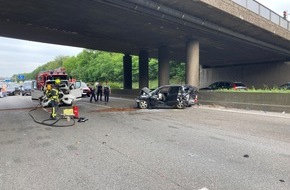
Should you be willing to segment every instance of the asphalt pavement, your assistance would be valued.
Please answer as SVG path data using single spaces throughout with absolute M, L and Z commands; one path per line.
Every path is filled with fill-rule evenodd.
M 36 108 L 37 103 L 32 103 L 29 97 L 18 97 L 0 98 L 0 189 L 43 190 L 67 189 L 80 190 L 86 189 L 125 190 L 151 189 L 156 190 L 233 190 L 290 190 L 290 115 L 285 113 L 277 113 L 232 109 L 214 106 L 195 106 L 181 110 L 173 109 L 150 109 L 142 110 L 136 109 L 133 99 L 112 98 L 108 104 L 100 101 L 91 103 L 87 97 L 77 103 L 80 116 L 89 120 L 82 122 L 75 122 L 71 127 L 55 127 L 35 123 L 29 113 L 38 121 L 49 119 L 49 114 L 41 108 Z M 59 121 L 63 126 L 72 124 L 73 120 L 63 120 Z

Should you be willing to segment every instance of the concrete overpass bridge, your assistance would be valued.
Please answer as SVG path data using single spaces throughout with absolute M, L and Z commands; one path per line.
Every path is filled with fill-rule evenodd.
M 159 85 L 169 84 L 169 60 L 182 61 L 186 63 L 186 83 L 192 84 L 196 86 L 203 86 L 215 80 L 239 80 L 251 85 L 259 86 L 259 84 L 278 84 L 283 81 L 290 81 L 288 61 L 290 61 L 290 31 L 289 22 L 253 0 L 127 0 L 64 0 L 60 1 L 54 0 L 15 0 L 11 1 L 0 0 L 0 36 L 48 43 L 65 45 L 105 51 L 124 53 L 124 88 L 128 89 L 132 88 L 132 60 L 131 55 L 139 55 L 140 87 L 148 86 L 148 58 L 153 57 L 159 59 Z

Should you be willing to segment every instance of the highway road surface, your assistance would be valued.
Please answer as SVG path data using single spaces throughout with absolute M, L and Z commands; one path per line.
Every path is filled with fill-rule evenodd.
M 193 190 L 290 190 L 290 114 L 231 109 L 213 106 L 195 106 L 181 110 L 173 109 L 158 109 L 140 110 L 135 108 L 135 104 L 133 99 L 112 98 L 108 104 L 101 102 L 89 103 L 89 99 L 85 98 L 77 103 L 80 116 L 89 119 L 84 122 L 61 120 L 55 124 L 68 127 L 60 127 L 44 125 L 37 123 L 49 119 L 49 114 L 41 108 L 34 109 L 38 103 L 33 103 L 29 97 L 16 96 L 0 98 L 0 189 L 11 190 L 54 190 L 59 189 L 82 190 Z

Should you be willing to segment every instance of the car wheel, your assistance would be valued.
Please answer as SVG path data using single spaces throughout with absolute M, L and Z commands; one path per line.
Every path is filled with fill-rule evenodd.
M 176 108 L 180 109 L 184 109 L 185 108 L 184 101 L 182 100 L 178 100 L 178 102 L 176 106 Z
M 142 109 L 147 109 L 148 107 L 148 102 L 145 100 L 141 100 L 139 103 L 139 107 Z

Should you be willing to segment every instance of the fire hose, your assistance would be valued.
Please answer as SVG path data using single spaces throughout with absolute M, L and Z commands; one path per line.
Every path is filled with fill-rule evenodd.
M 75 121 L 74 117 L 59 114 L 58 113 L 56 121 L 55 119 L 46 119 L 42 121 L 40 121 L 36 120 L 34 116 L 33 117 L 32 112 L 36 110 L 41 107 L 39 103 L 35 108 L 31 109 L 28 113 L 30 115 L 34 122 L 39 124 L 53 127 L 66 127 L 73 126 L 75 125 Z M 61 125 L 62 124 L 57 124 L 59 121 L 64 120 L 64 119 L 68 121 L 68 117 L 70 122 L 71 119 L 72 121 L 72 123 Z M 48 113 L 48 112 L 44 107 L 43 109 L 44 111 Z M 80 122 L 80 118 L 81 119 L 80 117 L 79 122 Z M 83 121 L 81 121 L 81 122 L 85 122 Z M 51 122 L 52 121 L 54 122 Z

